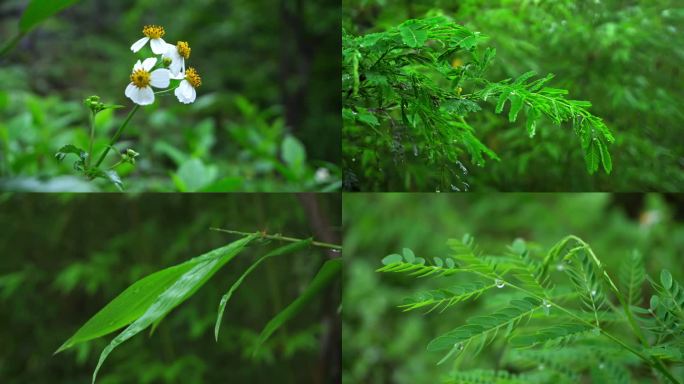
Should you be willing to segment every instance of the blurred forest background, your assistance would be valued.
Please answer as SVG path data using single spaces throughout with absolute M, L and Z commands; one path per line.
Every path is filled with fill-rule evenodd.
M 136 114 L 123 136 L 125 144 L 141 154 L 136 169 L 126 165 L 120 169 L 127 191 L 290 191 L 339 189 L 340 127 L 339 87 L 329 82 L 340 74 L 340 4 L 333 0 L 306 2 L 292 0 L 182 1 L 95 1 L 79 1 L 29 33 L 0 61 L 0 188 L 16 190 L 116 190 L 105 182 L 94 184 L 73 176 L 70 159 L 60 164 L 53 158 L 57 149 L 68 142 L 87 149 L 88 135 L 88 116 L 82 102 L 85 97 L 98 94 L 105 103 L 126 105 L 127 109 L 113 113 L 109 110 L 98 115 L 96 148 L 104 147 L 133 104 L 123 95 L 135 58 L 129 47 L 142 36 L 142 27 L 147 24 L 158 24 L 166 27 L 166 42 L 189 41 L 192 51 L 189 64 L 197 68 L 203 79 L 195 104 L 181 105 L 174 96 L 158 97 L 156 102 Z M 7 0 L 0 5 L 0 47 L 16 35 L 19 18 L 29 1 Z
M 444 256 L 448 253 L 447 238 L 460 238 L 467 233 L 473 235 L 478 246 L 485 254 L 501 254 L 515 238 L 523 238 L 530 246 L 543 252 L 570 233 L 586 241 L 605 264 L 609 274 L 616 277 L 621 261 L 636 249 L 643 255 L 647 272 L 657 280 L 662 268 L 668 268 L 679 282 L 684 278 L 684 199 L 681 195 L 593 194 L 509 194 L 496 196 L 477 194 L 459 195 L 411 194 L 356 194 L 344 196 L 343 210 L 345 273 L 343 299 L 343 383 L 439 383 L 450 371 L 449 364 L 436 365 L 443 354 L 426 352 L 427 343 L 435 337 L 462 324 L 465 319 L 475 314 L 491 313 L 499 301 L 482 298 L 472 302 L 459 304 L 441 313 L 437 311 L 426 315 L 421 311 L 402 312 L 398 306 L 415 292 L 445 285 L 432 279 L 417 279 L 401 275 L 377 273 L 382 257 L 408 247 L 424 257 Z M 465 370 L 478 368 L 491 370 L 500 360 L 502 351 L 493 344 L 475 358 L 465 357 L 460 367 Z M 652 290 L 644 285 L 644 297 L 650 297 Z M 680 365 L 675 375 L 684 374 Z
M 99 355 L 113 335 L 82 344 L 53 357 L 53 352 L 88 319 L 133 282 L 146 275 L 234 241 L 240 237 L 208 230 L 212 226 L 249 232 L 260 230 L 303 238 L 310 237 L 340 244 L 340 196 L 335 194 L 303 195 L 216 195 L 180 194 L 131 196 L 113 195 L 1 195 L 0 204 L 0 222 L 4 229 L 0 239 L 0 346 L 0 383 L 89 383 Z M 282 243 L 256 242 L 225 266 L 194 295 L 165 318 L 151 337 L 145 332 L 133 338 L 112 353 L 98 376 L 98 383 L 340 383 L 340 284 L 336 283 L 313 299 L 296 317 L 273 335 L 252 359 L 252 351 L 259 334 L 268 321 L 301 293 L 327 258 L 340 256 L 315 247 L 268 260 L 246 278 L 227 306 L 218 343 L 214 340 L 213 331 L 220 299 L 237 278 L 260 256 Z
M 610 149 L 614 163 L 612 175 L 601 173 L 592 176 L 586 172 L 579 141 L 568 124 L 558 128 L 548 120 L 541 120 L 533 140 L 526 134 L 524 120 L 513 124 L 494 113 L 494 101 L 469 119 L 477 137 L 500 156 L 500 161 L 488 161 L 481 169 L 464 156 L 460 159 L 469 171 L 466 178 L 471 190 L 542 191 L 681 191 L 684 186 L 684 109 L 684 89 L 681 84 L 684 55 L 684 8 L 679 0 L 595 0 L 581 1 L 497 0 L 493 1 L 473 0 L 452 1 L 444 0 L 343 0 L 343 28 L 354 36 L 383 31 L 410 19 L 444 14 L 460 24 L 491 38 L 483 46 L 496 48 L 496 57 L 485 77 L 493 81 L 516 77 L 531 70 L 541 74 L 553 73 L 557 76 L 548 86 L 569 89 L 569 98 L 589 101 L 594 105 L 589 111 L 603 118 L 617 139 Z M 385 190 L 408 190 L 433 191 L 438 183 L 437 168 L 426 159 L 414 157 L 411 142 L 403 142 L 406 161 L 398 165 L 389 154 L 377 165 L 353 163 L 348 152 L 344 157 L 345 184 L 346 189 L 370 190 L 372 185 Z M 412 184 L 407 187 L 402 176 L 391 180 L 381 171 L 399 167 L 412 175 Z

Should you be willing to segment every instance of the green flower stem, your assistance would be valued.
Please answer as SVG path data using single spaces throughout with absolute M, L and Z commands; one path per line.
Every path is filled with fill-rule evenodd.
M 269 235 L 265 233 L 261 232 L 259 237 L 263 238 L 282 241 L 291 242 L 298 242 L 303 240 L 301 239 L 283 236 L 278 234 L 273 235 Z M 320 242 L 316 241 L 312 241 L 310 245 L 337 250 L 342 250 L 342 246 L 329 243 Z M 232 234 L 244 236 L 250 235 L 251 233 L 244 232 L 211 227 L 210 230 Z
M 109 145 L 105 149 L 99 159 L 95 165 L 95 167 L 99 167 L 112 147 L 118 140 L 123 131 L 135 113 L 136 113 L 140 106 L 137 103 L 130 112 L 123 123 L 118 129 L 110 141 Z
M 95 112 L 91 111 L 90 116 L 89 114 L 90 134 L 90 140 L 89 145 L 88 156 L 86 162 L 86 166 L 89 167 L 91 162 L 93 151 L 94 134 L 95 126 Z

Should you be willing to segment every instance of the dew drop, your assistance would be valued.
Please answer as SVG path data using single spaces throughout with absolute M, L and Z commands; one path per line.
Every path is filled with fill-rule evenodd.
M 352 160 L 352 162 L 356 162 L 356 158 L 353 157 Z
M 504 281 L 500 280 L 501 279 L 496 279 L 495 282 L 496 287 L 499 288 L 503 288 L 505 285 Z
M 455 343 L 453 348 L 459 351 L 462 351 L 464 349 L 464 345 L 461 343 Z
M 596 296 L 597 292 L 596 290 L 592 290 L 591 292 L 591 296 L 593 297 Z
M 603 369 L 605 368 L 605 364 L 604 363 L 600 363 L 598 367 L 599 369 Z
M 556 267 L 557 270 L 560 271 L 564 271 L 565 267 L 562 263 L 558 263 Z
M 543 310 L 546 316 L 550 315 L 550 310 L 551 304 L 549 303 L 544 299 L 542 304 L 543 306 Z
M 540 364 L 538 367 L 539 370 L 543 370 L 545 369 L 545 365 L 544 364 Z

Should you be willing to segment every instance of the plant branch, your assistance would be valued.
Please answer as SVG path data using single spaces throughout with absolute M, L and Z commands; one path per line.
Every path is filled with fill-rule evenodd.
M 139 108 L 140 107 L 137 103 L 130 112 L 123 123 L 118 129 L 110 141 L 109 145 L 106 148 L 95 165 L 95 167 L 99 167 L 103 161 L 113 145 L 117 142 L 120 136 L 132 117 Z
M 283 236 L 279 234 L 270 235 L 265 233 L 262 230 L 259 234 L 261 238 L 290 242 L 297 242 L 302 241 L 302 239 L 290 237 Z M 342 250 L 342 246 L 334 244 L 316 241 L 312 241 L 311 244 L 312 245 L 325 248 L 333 249 L 338 251 Z M 250 235 L 251 233 L 239 231 L 211 227 L 210 230 L 215 231 L 232 234 L 244 236 Z

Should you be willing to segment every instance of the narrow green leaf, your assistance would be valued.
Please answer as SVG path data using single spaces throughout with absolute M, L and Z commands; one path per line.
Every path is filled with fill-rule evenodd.
M 116 347 L 142 331 L 165 316 L 172 310 L 190 297 L 210 278 L 224 265 L 236 256 L 250 241 L 259 236 L 258 234 L 252 234 L 225 246 L 211 251 L 203 255 L 189 261 L 183 264 L 190 264 L 190 268 L 175 278 L 172 284 L 162 291 L 136 320 L 112 340 L 108 346 L 102 351 L 96 368 L 92 377 L 92 383 L 96 381 L 97 373 L 108 356 Z M 135 304 L 136 300 L 132 298 L 130 303 Z
M 46 19 L 54 15 L 79 1 L 80 0 L 32 0 L 22 15 L 19 24 L 19 28 L 20 32 L 25 33 L 29 32 L 33 28 Z
M 593 139 L 590 143 L 588 149 L 585 154 L 585 160 L 587 171 L 591 174 L 595 173 L 598 169 L 599 164 L 600 160 L 600 149 L 597 143 L 598 139 Z
M 269 258 L 295 252 L 300 250 L 310 245 L 312 240 L 313 239 L 305 239 L 292 244 L 286 245 L 273 250 L 260 258 L 248 268 L 230 288 L 228 292 L 223 296 L 220 302 L 215 328 L 215 339 L 218 340 L 219 331 L 222 319 L 227 303 L 234 292 L 239 287 L 246 277 L 264 261 Z
M 534 137 L 536 132 L 536 128 L 537 122 L 540 116 L 540 113 L 538 109 L 532 107 L 528 110 L 527 114 L 526 129 L 530 138 Z
M 601 158 L 601 160 L 604 170 L 607 174 L 610 174 L 612 170 L 612 163 L 611 156 L 609 152 L 606 144 L 600 141 L 598 142 L 599 146 Z
M 505 102 L 508 98 L 510 91 L 506 90 L 504 90 L 499 96 L 496 106 L 495 111 L 497 114 L 502 112 Z
M 673 279 L 671 273 L 667 270 L 663 269 L 660 276 L 661 282 L 663 286 L 666 290 L 668 290 L 672 287 L 673 283 Z
M 308 286 L 301 295 L 273 318 L 269 322 L 262 331 L 258 339 L 255 354 L 258 349 L 275 331 L 301 311 L 304 306 L 310 301 L 320 292 L 338 277 L 342 267 L 342 260 L 338 258 L 326 261 Z
M 516 122 L 517 116 L 523 105 L 524 97 L 514 92 L 510 94 L 511 106 L 509 112 L 509 122 Z

